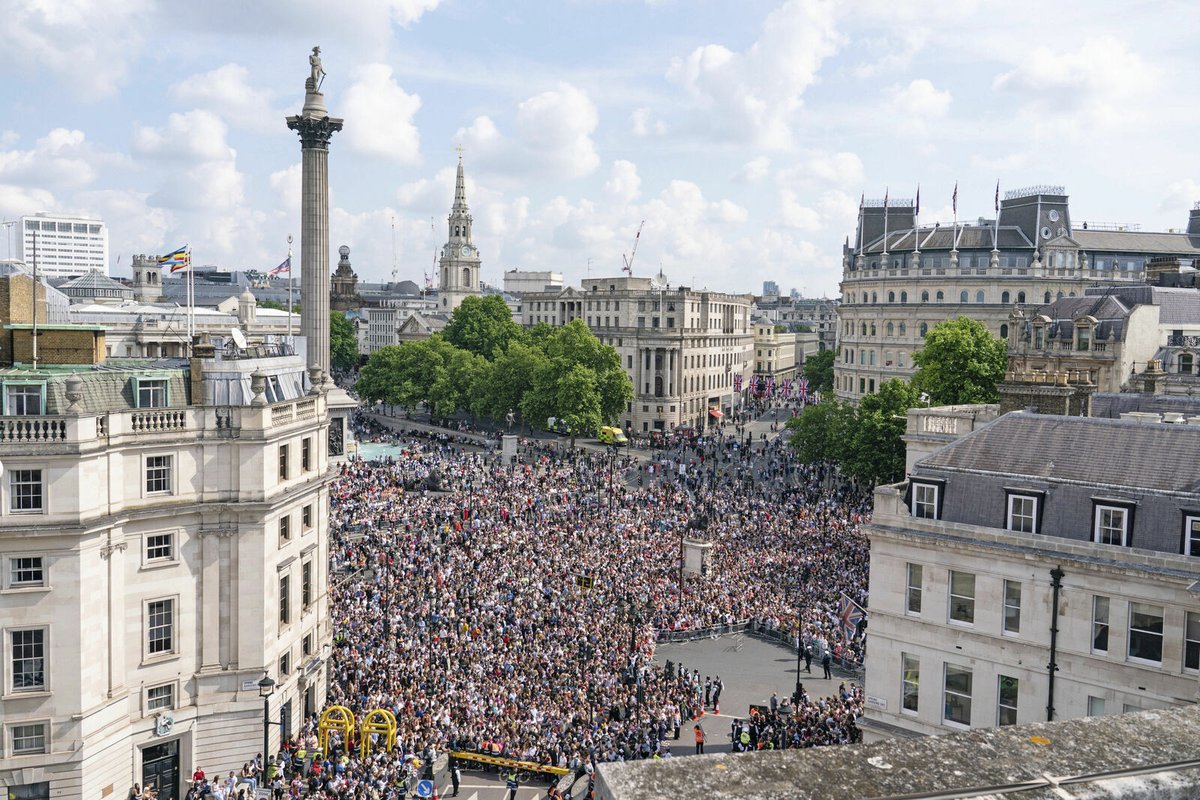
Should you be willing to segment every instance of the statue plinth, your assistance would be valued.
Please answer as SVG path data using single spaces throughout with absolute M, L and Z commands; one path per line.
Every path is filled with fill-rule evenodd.
M 301 116 L 312 118 L 319 118 L 328 116 L 328 112 L 323 94 L 315 89 L 312 79 L 310 78 L 306 80 L 306 97 Z

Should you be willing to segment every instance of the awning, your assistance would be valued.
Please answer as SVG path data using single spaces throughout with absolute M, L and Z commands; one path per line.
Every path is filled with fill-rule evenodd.
M 724 416 L 723 412 L 718 409 L 714 408 L 710 408 L 708 411 L 709 415 L 714 418 L 721 418 Z

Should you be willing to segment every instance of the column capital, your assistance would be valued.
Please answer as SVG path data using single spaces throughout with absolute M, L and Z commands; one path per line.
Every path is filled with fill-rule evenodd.
M 342 130 L 344 119 L 326 116 L 318 117 L 302 115 L 286 117 L 288 129 L 297 131 L 300 137 L 303 149 L 328 150 L 329 143 L 334 133 Z

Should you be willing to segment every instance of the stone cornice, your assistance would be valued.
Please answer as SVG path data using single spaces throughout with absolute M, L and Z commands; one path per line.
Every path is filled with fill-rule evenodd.
M 334 133 L 342 130 L 344 120 L 340 118 L 303 116 L 289 116 L 286 121 L 289 129 L 297 131 L 300 137 L 303 149 L 328 150 L 329 143 Z

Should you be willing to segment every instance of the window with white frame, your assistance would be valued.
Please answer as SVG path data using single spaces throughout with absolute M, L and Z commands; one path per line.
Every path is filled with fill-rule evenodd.
M 279 518 L 279 534 L 280 540 L 285 542 L 291 540 L 291 525 L 290 527 L 291 518 L 289 514 L 286 514 Z
M 1091 652 L 1098 654 L 1106 654 L 1108 650 L 1110 626 L 1110 597 L 1095 595 L 1093 599 L 1091 635 L 1092 639 Z
M 911 512 L 914 517 L 932 519 L 938 519 L 938 494 L 939 488 L 936 484 L 913 483 L 912 488 L 912 505 Z
M 175 685 L 172 683 L 149 687 L 146 689 L 146 710 L 149 712 L 165 710 L 170 710 L 175 708 Z
M 279 622 L 282 627 L 290 624 L 291 618 L 290 589 L 290 576 L 285 574 L 279 577 Z
M 974 574 L 951 570 L 949 576 L 949 615 L 951 621 L 967 624 L 974 624 L 975 600 L 975 588 L 976 578 Z
M 175 600 L 169 598 L 147 602 L 146 607 L 147 653 L 150 658 L 170 654 L 175 651 L 174 636 L 175 612 Z
M 167 379 L 137 379 L 137 408 L 159 408 L 168 406 Z
M 998 675 L 997 726 L 1017 725 L 1017 714 L 1019 687 L 1019 680 L 1013 676 Z
M 45 668 L 46 648 L 46 632 L 44 628 L 10 630 L 10 664 L 11 688 L 13 692 L 42 691 L 46 689 L 46 672 Z
M 973 673 L 971 669 L 950 664 L 946 664 L 944 682 L 944 706 L 943 721 L 962 726 L 969 726 L 971 721 L 971 712 Z
M 175 561 L 175 545 L 173 533 L 148 534 L 145 538 L 145 562 Z
M 312 561 L 308 560 L 301 563 L 301 593 L 302 609 L 306 609 L 312 604 Z
M 25 384 L 7 384 L 5 388 L 5 414 L 12 416 L 42 415 L 44 408 L 44 387 L 39 384 L 35 385 Z
M 301 519 L 302 531 L 306 531 L 312 528 L 313 520 L 313 504 L 309 504 L 302 507 L 301 514 Z
M 1030 495 L 1009 494 L 1007 500 L 1007 530 L 1026 533 L 1037 533 L 1037 509 L 1038 497 Z
M 290 472 L 289 453 L 289 446 L 281 443 L 278 447 L 278 476 L 280 481 L 288 480 Z
M 1188 611 L 1186 615 L 1184 637 L 1184 669 L 1191 671 L 1200 671 L 1200 613 Z
M 42 475 L 42 469 L 14 469 L 9 473 L 10 503 L 10 511 L 14 513 L 42 513 L 44 509 L 44 497 Z
M 1094 510 L 1094 523 L 1093 542 L 1105 544 L 1123 546 L 1127 545 L 1129 540 L 1128 532 L 1130 513 L 1130 509 L 1125 507 L 1101 504 L 1097 503 Z
M 304 437 L 301 442 L 301 469 L 302 473 L 307 473 L 311 468 L 311 461 L 312 441 L 312 437 Z
M 1087 717 L 1103 716 L 1105 713 L 1105 707 L 1106 703 L 1104 698 L 1092 696 L 1088 696 L 1087 701 Z
M 1004 605 L 1003 632 L 1007 634 L 1018 634 L 1020 631 L 1022 587 L 1020 582 L 1006 579 L 1004 583 Z
M 911 654 L 901 653 L 902 691 L 901 712 L 916 714 L 919 709 L 920 662 L 918 657 Z
M 1143 603 L 1131 602 L 1129 610 L 1129 625 L 1128 658 L 1133 661 L 1157 664 L 1162 662 L 1162 654 L 1164 623 L 1164 611 L 1162 607 Z
M 920 614 L 922 605 L 922 591 L 923 567 L 919 564 L 907 563 L 907 580 L 906 603 L 905 607 L 906 613 Z
M 39 556 L 14 556 L 9 559 L 9 566 L 8 575 L 10 588 L 36 587 L 45 585 L 45 568 L 43 558 Z
M 146 456 L 145 465 L 145 488 L 147 494 L 169 494 L 172 490 L 173 456 L 169 455 Z
M 1191 556 L 1200 556 L 1200 516 L 1191 516 L 1189 515 L 1184 517 L 1183 543 L 1182 551 L 1184 555 Z
M 21 755 L 42 754 L 47 752 L 46 724 L 42 722 L 16 724 L 9 726 L 10 751 L 13 756 Z

